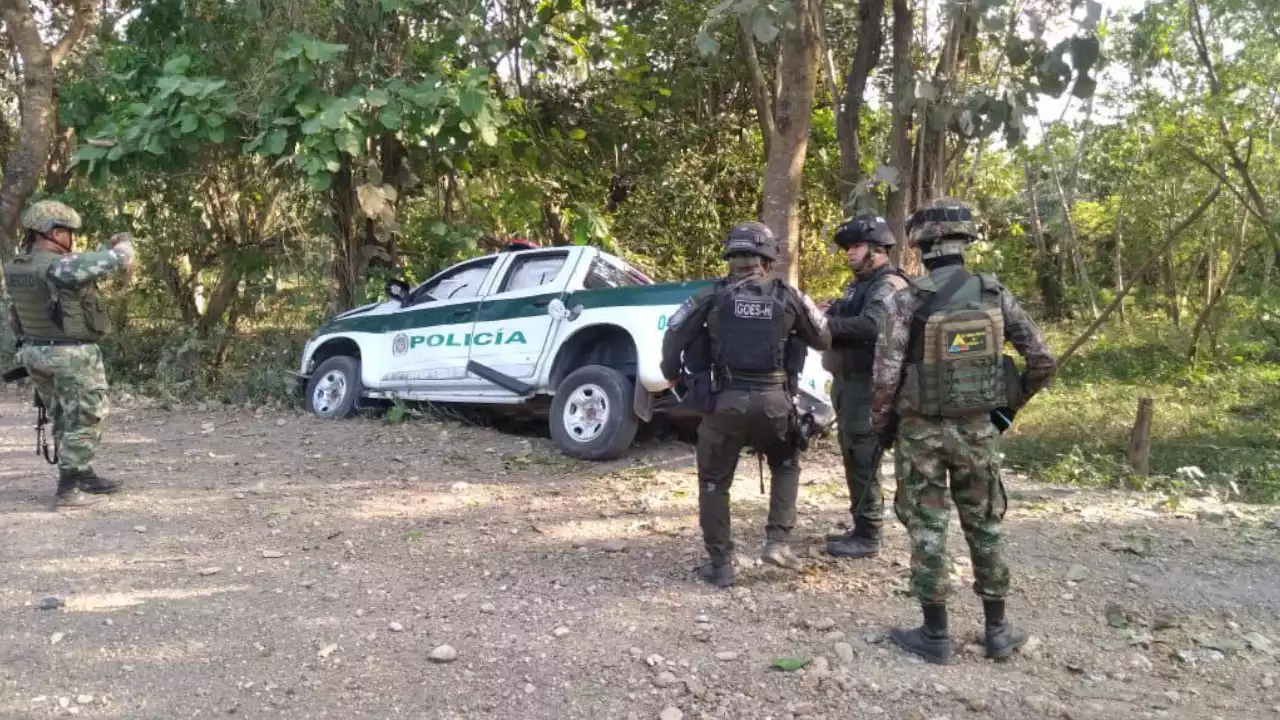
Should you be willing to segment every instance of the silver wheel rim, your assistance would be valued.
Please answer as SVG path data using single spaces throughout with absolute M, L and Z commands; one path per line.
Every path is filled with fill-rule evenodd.
M 343 402 L 347 393 L 347 380 L 343 373 L 335 369 L 324 374 L 316 384 L 312 397 L 313 408 L 318 415 L 328 415 L 333 413 Z
M 608 421 L 610 408 L 608 398 L 603 388 L 595 384 L 585 384 L 574 388 L 563 410 L 563 425 L 570 438 L 577 442 L 584 443 L 589 442 L 599 437 Z

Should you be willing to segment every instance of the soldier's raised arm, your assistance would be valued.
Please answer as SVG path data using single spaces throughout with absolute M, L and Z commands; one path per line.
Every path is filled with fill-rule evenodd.
M 1026 370 L 1022 376 L 1022 389 L 1025 394 L 1024 401 L 1029 399 L 1049 384 L 1056 370 L 1057 364 L 1049 349 L 1043 333 L 1010 292 L 1001 288 L 1001 308 L 1004 319 L 1004 333 L 1006 338 L 1026 360 Z
M 66 254 L 51 266 L 48 273 L 49 279 L 60 288 L 69 289 L 87 284 L 130 268 L 134 262 L 134 249 L 131 241 L 120 236 L 113 236 L 110 248 L 98 251 Z
M 877 338 L 872 370 L 871 429 L 873 434 L 880 435 L 889 427 L 895 401 L 901 380 L 904 361 L 908 347 L 913 308 L 912 294 L 905 289 L 887 296 L 884 301 L 885 312 Z
M 802 340 L 809 346 L 818 350 L 826 350 L 831 347 L 832 336 L 829 324 L 829 320 L 806 294 L 789 286 L 796 315 L 796 322 L 794 329 Z
M 686 299 L 667 321 L 667 327 L 663 337 L 661 371 L 664 377 L 669 381 L 675 380 L 680 374 L 682 360 L 681 355 L 702 328 L 710 311 L 714 289 L 707 288 Z

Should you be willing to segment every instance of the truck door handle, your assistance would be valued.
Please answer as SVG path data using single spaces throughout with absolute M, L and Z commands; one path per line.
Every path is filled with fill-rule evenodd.
M 549 299 L 543 299 L 545 300 L 540 300 L 532 302 L 532 305 L 536 307 L 547 307 L 551 300 Z
M 467 309 L 458 310 L 452 313 L 453 316 L 458 317 L 473 313 L 474 309 L 469 308 Z

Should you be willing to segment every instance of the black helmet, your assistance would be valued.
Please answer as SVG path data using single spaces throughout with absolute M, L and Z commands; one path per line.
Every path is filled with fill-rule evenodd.
M 777 260 L 777 244 L 772 232 L 768 227 L 761 223 L 752 221 L 735 225 L 730 231 L 725 242 L 724 258 L 727 259 L 730 255 L 744 253 L 759 256 L 772 262 Z
M 865 214 L 853 218 L 840 225 L 835 232 L 834 241 L 840 247 L 846 250 L 857 243 L 865 243 L 872 247 L 891 247 L 896 244 L 896 240 L 886 221 L 880 216 L 869 214 Z

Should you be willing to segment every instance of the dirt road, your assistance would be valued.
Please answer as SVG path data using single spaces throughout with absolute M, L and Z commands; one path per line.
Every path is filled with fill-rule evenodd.
M 129 490 L 90 510 L 50 512 L 54 472 L 32 453 L 34 412 L 21 393 L 0 394 L 0 717 L 170 718 L 828 718 L 1235 718 L 1279 716 L 1280 524 L 1275 511 L 1186 498 L 1175 511 L 1155 496 L 1046 488 L 1012 480 L 1006 525 L 1016 582 L 1009 613 L 1035 635 L 1024 654 L 997 665 L 973 653 L 981 622 L 968 560 L 955 522 L 950 545 L 957 573 L 952 623 L 960 660 L 946 669 L 920 663 L 884 641 L 888 626 L 917 622 L 917 609 L 906 597 L 906 538 L 890 517 L 884 554 L 868 562 L 835 561 L 819 552 L 824 534 L 846 515 L 838 458 L 822 448 L 807 455 L 797 550 L 810 551 L 811 567 L 795 577 L 761 565 L 745 570 L 737 588 L 722 593 L 692 581 L 699 550 L 691 448 L 651 442 L 617 464 L 580 464 L 557 454 L 547 440 L 448 423 L 417 421 L 392 427 L 372 418 L 327 424 L 289 412 L 234 409 L 163 411 L 127 404 L 115 406 L 97 468 L 129 482 Z M 759 548 L 765 509 L 752 460 L 743 460 L 735 490 L 735 534 L 744 553 Z M 786 656 L 810 661 L 801 671 L 774 670 L 771 663 Z M 44 598 L 58 598 L 61 608 L 39 609 Z

